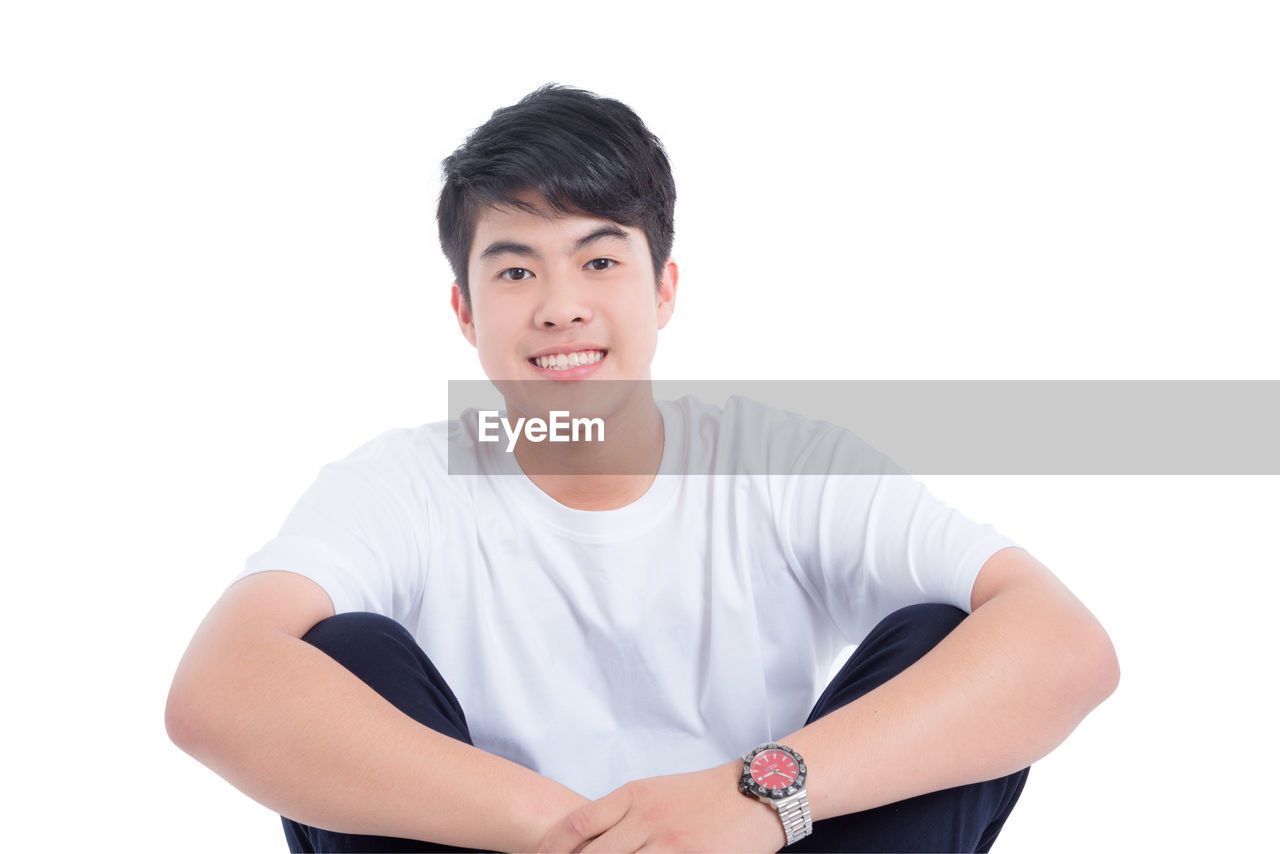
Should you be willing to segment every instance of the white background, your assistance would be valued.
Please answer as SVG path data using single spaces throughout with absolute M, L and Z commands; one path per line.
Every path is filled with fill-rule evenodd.
M 442 419 L 447 379 L 482 376 L 447 307 L 450 276 L 434 235 L 439 162 L 494 110 L 549 80 L 574 84 L 630 103 L 665 142 L 676 169 L 680 297 L 654 366 L 655 378 L 1277 379 L 1280 26 L 1272 4 L 1166 2 L 787 4 L 369 3 L 5 3 L 0 14 L 0 222 L 4 620 L 7 848 L 50 845 L 133 850 L 284 851 L 277 819 L 168 743 L 161 718 L 169 679 L 196 624 L 250 554 L 269 538 L 320 467 L 388 428 Z M 1125 673 L 1119 691 L 1034 771 L 996 850 L 1051 851 L 1255 847 L 1275 800 L 1275 642 L 1277 477 L 926 477 L 946 500 L 1025 544 L 1068 583 L 1112 632 Z

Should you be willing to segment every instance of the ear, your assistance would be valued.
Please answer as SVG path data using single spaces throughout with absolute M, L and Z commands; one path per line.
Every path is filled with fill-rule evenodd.
M 657 319 L 657 328 L 662 329 L 667 325 L 673 313 L 679 275 L 677 264 L 669 257 L 663 269 L 663 274 L 658 286 Z
M 451 299 L 451 305 L 459 324 L 462 334 L 472 346 L 476 347 L 476 335 L 474 317 L 470 307 L 463 298 L 461 290 L 456 281 L 452 284 Z

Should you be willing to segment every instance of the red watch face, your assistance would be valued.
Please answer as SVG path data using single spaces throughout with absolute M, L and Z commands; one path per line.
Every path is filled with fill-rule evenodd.
M 799 769 L 795 760 L 785 751 L 770 748 L 765 750 L 756 756 L 750 765 L 750 776 L 759 786 L 769 789 L 784 789 L 795 784 L 799 776 Z

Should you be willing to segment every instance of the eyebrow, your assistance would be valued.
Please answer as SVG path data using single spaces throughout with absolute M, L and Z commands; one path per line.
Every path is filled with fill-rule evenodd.
M 598 228 L 581 238 L 576 242 L 574 247 L 575 251 L 579 250 L 592 243 L 603 238 L 612 237 L 618 238 L 626 242 L 630 242 L 630 238 L 623 230 L 616 226 L 608 225 Z
M 537 259 L 541 259 L 541 255 L 533 247 L 513 241 L 500 240 L 492 243 L 481 252 L 480 259 L 488 259 L 504 254 L 509 254 Z M 617 226 L 607 225 L 596 229 L 576 241 L 573 248 L 575 252 L 599 240 L 606 238 L 617 238 L 630 243 L 630 238 L 627 233 Z

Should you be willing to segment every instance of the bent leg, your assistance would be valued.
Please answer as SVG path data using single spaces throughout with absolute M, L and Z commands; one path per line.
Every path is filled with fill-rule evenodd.
M 1006 777 L 935 792 L 869 810 L 816 822 L 813 835 L 782 850 L 789 852 L 832 851 L 855 852 L 988 852 L 1022 791 L 1030 769 L 1024 769 Z M 924 656 L 965 618 L 966 613 L 950 605 L 922 604 L 900 609 L 880 622 L 860 645 L 817 702 L 807 723 L 814 721 L 873 690 Z
M 302 638 L 340 663 L 401 711 L 420 723 L 448 736 L 470 744 L 471 739 L 461 706 L 442 676 L 406 629 L 388 617 L 370 613 L 346 613 L 327 618 L 316 625 Z M 282 816 L 287 841 L 291 852 L 454 852 L 462 849 L 402 838 L 340 833 L 307 826 Z

